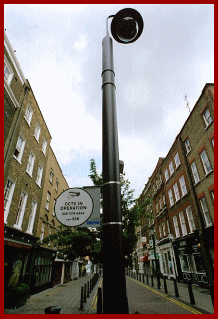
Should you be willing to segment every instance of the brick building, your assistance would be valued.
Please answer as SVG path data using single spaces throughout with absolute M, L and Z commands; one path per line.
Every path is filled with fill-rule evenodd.
M 21 282 L 29 283 L 32 293 L 44 289 L 53 284 L 52 269 L 56 252 L 52 246 L 48 247 L 39 247 L 38 242 L 42 235 L 42 221 L 45 222 L 44 236 L 47 236 L 50 232 L 55 231 L 59 225 L 52 214 L 55 199 L 68 185 L 64 177 L 60 167 L 50 146 L 51 136 L 43 117 L 29 82 L 25 78 L 5 32 L 4 37 L 4 143 L 4 266 L 5 288 L 16 285 Z M 51 168 L 53 168 L 54 174 L 54 183 L 49 182 L 49 176 Z M 51 194 L 50 201 L 50 206 L 47 210 L 44 203 L 48 201 L 48 190 Z
M 214 107 L 214 100 L 213 96 L 214 88 L 214 84 L 206 84 L 197 102 L 165 158 L 159 160 L 155 169 L 149 181 L 151 193 L 146 186 L 140 197 L 141 201 L 145 201 L 148 196 L 151 196 L 155 233 L 160 270 L 163 275 L 170 277 L 176 277 L 181 280 L 190 280 L 195 283 L 200 284 L 213 284 L 213 263 L 214 239 L 213 235 L 214 213 L 213 201 L 214 199 L 214 125 L 213 121 Z M 149 238 L 152 226 L 148 219 L 145 214 L 141 221 L 141 236 Z M 150 244 L 147 239 L 147 245 L 143 253 L 146 253 L 146 248 L 150 248 Z M 150 256 L 154 253 L 151 250 Z M 148 257 L 148 260 L 154 258 Z

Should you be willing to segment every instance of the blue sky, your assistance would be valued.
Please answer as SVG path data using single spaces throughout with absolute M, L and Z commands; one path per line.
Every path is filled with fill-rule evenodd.
M 139 11 L 144 21 L 144 29 L 140 38 L 132 44 L 123 45 L 113 41 L 114 53 L 115 75 L 120 159 L 124 161 L 124 170 L 135 192 L 135 197 L 139 196 L 155 167 L 159 157 L 165 157 L 189 114 L 184 97 L 187 93 L 190 110 L 194 106 L 205 84 L 214 82 L 214 4 L 158 4 L 122 5 L 110 4 L 106 5 L 46 4 L 35 5 L 20 4 L 16 5 L 5 5 L 4 16 L 4 27 L 26 78 L 29 80 L 52 137 L 52 147 L 70 187 L 79 187 L 93 184 L 88 177 L 91 157 L 96 160 L 98 170 L 101 172 L 102 163 L 102 105 L 101 85 L 102 59 L 102 40 L 105 35 L 105 21 L 107 17 L 126 7 L 132 7 Z

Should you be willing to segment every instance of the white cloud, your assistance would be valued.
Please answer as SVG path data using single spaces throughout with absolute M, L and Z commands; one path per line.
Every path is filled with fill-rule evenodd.
M 80 41 L 76 40 L 78 41 L 75 41 L 75 45 L 74 46 L 76 50 L 77 51 L 82 49 L 85 48 L 86 44 L 86 37 L 79 34 Z

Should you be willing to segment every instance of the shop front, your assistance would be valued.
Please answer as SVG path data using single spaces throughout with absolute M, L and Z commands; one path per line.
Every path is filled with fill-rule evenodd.
M 176 278 L 175 263 L 174 254 L 172 244 L 173 243 L 169 242 L 159 246 L 160 264 L 160 270 L 163 275 L 169 279 L 174 278 Z
M 188 238 L 185 240 L 179 241 L 174 244 L 176 249 L 182 276 L 181 280 L 188 281 L 201 285 L 206 285 L 209 283 L 208 282 L 204 265 L 204 261 L 201 253 L 199 245 L 196 238 L 192 237 L 193 238 Z

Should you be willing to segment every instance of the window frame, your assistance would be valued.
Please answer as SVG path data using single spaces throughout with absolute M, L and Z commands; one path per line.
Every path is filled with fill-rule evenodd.
M 180 233 L 178 220 L 177 215 L 174 215 L 173 217 L 173 221 L 175 233 L 175 237 L 178 238 L 180 237 Z
M 186 155 L 190 153 L 192 149 L 191 146 L 190 142 L 188 137 L 187 137 L 184 142 L 186 149 Z
M 27 231 L 26 231 L 27 233 L 31 234 L 33 233 L 33 229 L 35 220 L 35 217 L 37 209 L 37 202 L 33 200 L 31 204 L 31 209 L 28 222 Z
M 23 228 L 21 228 L 26 207 L 27 199 L 28 196 L 26 192 L 24 191 L 22 191 L 20 195 L 19 201 L 17 214 L 15 223 L 13 227 L 14 227 L 21 230 Z
M 205 196 L 200 198 L 200 203 L 204 218 L 206 225 L 206 227 L 209 227 L 213 225 L 209 210 Z M 208 217 L 209 215 L 209 219 Z
M 37 141 L 38 143 L 39 141 L 39 139 L 41 131 L 41 127 L 38 121 L 37 121 L 35 129 L 34 136 Z
M 200 179 L 197 168 L 195 161 L 193 161 L 190 165 L 192 173 L 192 175 L 194 179 L 195 185 L 200 182 Z
M 203 113 L 202 115 L 203 115 L 204 122 L 206 126 L 204 127 L 206 128 L 213 122 L 213 118 L 212 117 L 209 109 L 207 108 L 206 108 Z M 208 112 L 209 113 L 209 117 L 208 118 L 205 114 Z M 207 120 L 210 119 L 210 121 Z
M 50 211 L 49 210 L 50 202 L 51 198 L 51 194 L 48 190 L 46 198 L 46 205 L 45 206 L 46 210 Z
M 46 155 L 47 143 L 48 143 L 45 137 L 42 144 L 42 151 L 44 155 Z
M 189 207 L 186 207 L 186 213 L 188 221 L 190 232 L 191 233 L 195 232 L 193 231 L 196 230 L 196 227 L 192 211 L 191 206 L 187 206 Z
M 36 183 L 40 188 L 41 186 L 42 179 L 43 173 L 43 167 L 40 165 L 38 165 L 37 175 L 36 179 Z
M 181 162 L 180 163 L 179 153 L 177 152 L 174 156 L 174 158 L 176 169 L 180 166 Z
M 180 200 L 180 196 L 179 189 L 176 181 L 173 186 L 173 188 L 175 196 L 176 202 Z
M 33 114 L 33 110 L 31 105 L 29 102 L 27 105 L 26 111 L 24 117 L 26 120 L 29 126 L 30 126 Z
M 13 155 L 14 158 L 21 164 L 23 154 L 25 146 L 26 141 L 21 134 L 19 134 L 15 148 Z M 19 156 L 15 155 L 16 150 L 17 151 L 19 152 L 18 155 Z M 19 144 L 19 140 L 21 140 L 21 146 L 17 145 Z
M 210 163 L 209 158 L 207 154 L 205 147 L 200 154 L 201 161 L 203 165 L 205 173 L 205 175 L 208 175 L 212 170 L 213 172 L 213 169 Z M 207 160 L 205 161 L 204 162 L 203 152 L 205 155 Z M 208 170 L 207 163 L 209 163 L 209 166 L 210 170 Z
M 13 78 L 14 73 L 12 68 L 5 54 L 4 57 L 4 79 L 10 87 L 11 82 Z M 5 71 L 6 67 L 8 71 L 8 76 L 6 76 Z
M 169 179 L 169 174 L 168 169 L 167 167 L 164 171 L 165 177 L 165 178 L 166 183 Z
M 6 184 L 5 183 L 4 194 L 4 223 L 7 223 L 7 220 L 10 209 L 11 203 L 12 200 L 15 187 L 15 182 L 10 178 L 8 178 Z M 7 187 L 9 182 L 11 183 L 10 189 Z M 6 197 L 7 194 L 7 198 Z M 7 200 L 7 203 L 6 201 Z
M 168 190 L 168 194 L 170 205 L 171 208 L 174 204 L 174 201 L 172 189 L 171 188 Z
M 182 175 L 179 179 L 180 186 L 182 194 L 182 197 L 186 195 L 188 191 L 187 190 L 186 184 L 185 181 L 184 175 Z M 184 183 L 183 185 L 181 181 L 185 182 Z M 184 193 L 184 189 L 185 187 L 185 191 Z
M 33 152 L 31 151 L 28 159 L 26 171 L 30 176 L 31 177 L 32 177 L 33 171 L 35 160 L 35 156 Z M 31 161 L 30 159 L 31 157 Z
M 186 225 L 185 221 L 185 217 L 183 211 L 182 211 L 180 212 L 179 213 L 179 218 L 181 227 L 182 235 L 184 236 L 188 234 Z

